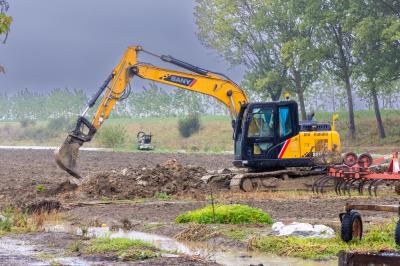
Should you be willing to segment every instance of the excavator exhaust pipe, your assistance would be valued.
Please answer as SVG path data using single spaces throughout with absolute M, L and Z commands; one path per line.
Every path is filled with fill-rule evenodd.
M 77 170 L 77 161 L 80 147 L 86 142 L 90 142 L 97 130 L 92 125 L 84 116 L 80 116 L 77 121 L 76 127 L 67 137 L 64 142 L 59 149 L 55 151 L 55 160 L 57 164 L 60 168 L 64 170 L 68 173 L 73 177 L 71 181 L 75 183 L 80 183 L 82 177 Z
M 77 161 L 79 150 L 83 143 L 82 141 L 70 135 L 69 135 L 59 149 L 55 151 L 55 160 L 58 166 L 62 169 L 69 173 L 72 177 L 74 177 L 78 179 L 82 179 L 82 176 L 78 173 L 77 168 Z

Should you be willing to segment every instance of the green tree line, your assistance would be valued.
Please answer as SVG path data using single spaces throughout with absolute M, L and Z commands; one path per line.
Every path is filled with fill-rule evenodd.
M 179 89 L 167 91 L 151 83 L 140 91 L 132 93 L 127 99 L 118 103 L 115 109 L 112 113 L 112 117 L 156 117 L 179 116 L 186 115 L 191 113 L 212 114 L 227 114 L 227 110 L 223 104 L 219 103 L 211 97 Z M 55 89 L 47 93 L 39 93 L 30 91 L 26 89 L 12 95 L 0 94 L 0 121 L 7 121 L 36 120 L 45 120 L 63 117 L 68 118 L 78 116 L 85 106 L 89 98 L 83 90 Z
M 219 54 L 233 64 L 242 64 L 248 68 L 242 85 L 249 91 L 257 91 L 262 94 L 264 99 L 278 100 L 286 90 L 296 94 L 300 107 L 302 118 L 306 117 L 306 95 L 315 88 L 314 84 L 327 79 L 344 92 L 348 114 L 350 138 L 356 138 L 356 131 L 354 117 L 354 93 L 358 94 L 372 102 L 380 137 L 384 139 L 385 133 L 381 117 L 378 96 L 391 93 L 400 77 L 400 9 L 399 0 L 216 0 L 197 0 L 195 14 L 198 27 L 198 37 L 206 46 L 216 50 Z

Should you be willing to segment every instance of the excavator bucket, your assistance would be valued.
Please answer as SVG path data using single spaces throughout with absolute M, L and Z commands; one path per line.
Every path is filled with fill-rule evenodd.
M 59 149 L 55 151 L 55 159 L 58 166 L 67 172 L 73 177 L 75 177 L 71 181 L 75 183 L 80 183 L 80 179 L 83 177 L 78 173 L 77 168 L 77 160 L 80 147 L 82 146 L 84 142 L 89 142 L 92 138 L 96 132 L 96 130 L 86 118 L 82 116 L 79 116 L 77 122 L 76 127 L 68 136 L 63 143 Z M 84 132 L 87 131 L 86 135 Z M 88 129 L 85 131 L 84 129 Z
M 59 149 L 55 151 L 55 159 L 58 166 L 67 172 L 73 177 L 78 178 L 76 179 L 80 179 L 83 177 L 78 173 L 77 168 L 77 164 L 76 162 L 78 157 L 79 149 L 82 145 L 83 143 L 81 140 L 77 139 L 70 135 L 69 135 Z

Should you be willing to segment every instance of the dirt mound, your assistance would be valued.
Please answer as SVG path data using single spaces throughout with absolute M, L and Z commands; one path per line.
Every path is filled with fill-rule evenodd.
M 128 168 L 118 171 L 105 171 L 92 174 L 86 177 L 79 189 L 80 192 L 91 198 L 96 198 L 107 197 L 113 199 L 124 199 L 144 197 L 153 197 L 157 192 L 171 195 L 200 192 L 206 191 L 206 185 L 200 178 L 206 174 L 206 170 L 200 167 L 182 166 L 177 160 L 169 160 L 164 163 L 157 165 L 153 168 L 142 167 L 132 168 Z

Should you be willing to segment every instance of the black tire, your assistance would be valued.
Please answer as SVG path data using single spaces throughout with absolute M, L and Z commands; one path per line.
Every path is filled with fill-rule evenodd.
M 399 245 L 400 247 L 400 218 L 397 222 L 395 230 L 395 241 L 396 245 Z
M 348 152 L 344 155 L 343 162 L 344 164 L 349 167 L 352 167 L 357 164 L 358 160 L 358 155 L 353 152 Z
M 361 154 L 358 158 L 358 164 L 362 167 L 366 167 L 364 166 L 368 167 L 372 165 L 373 161 L 373 160 L 372 156 L 368 153 L 365 153 Z
M 354 239 L 361 240 L 363 231 L 363 226 L 361 217 L 359 213 L 355 211 L 352 211 L 345 213 L 342 218 L 341 227 L 341 239 L 345 242 L 347 243 Z

